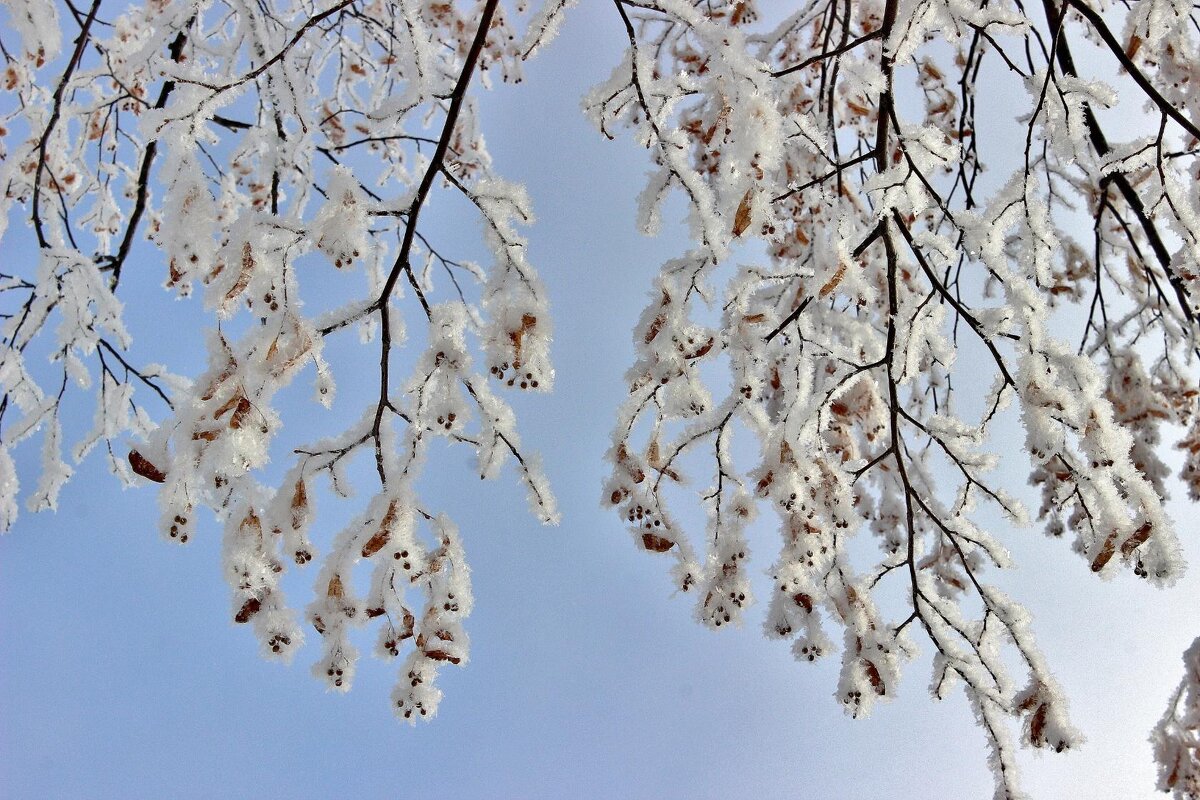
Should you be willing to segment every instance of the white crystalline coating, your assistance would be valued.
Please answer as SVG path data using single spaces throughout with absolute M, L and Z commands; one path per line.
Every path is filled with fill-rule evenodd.
M 528 59 L 554 40 L 568 11 L 576 5 L 577 0 L 546 0 L 531 18 L 520 48 L 523 59 Z
M 15 464 L 7 447 L 0 447 L 0 531 L 8 532 L 20 513 L 17 501 L 20 485 Z
M 332 171 L 325 190 L 326 200 L 310 226 L 310 234 L 318 247 L 337 268 L 348 267 L 369 249 L 366 230 L 368 225 L 366 199 L 357 179 L 350 170 L 344 167 L 339 167 Z
M 57 5 L 39 0 L 4 0 L 7 11 L 7 21 L 19 34 L 26 54 L 40 61 L 53 60 L 59 53 L 62 38 Z
M 1159 791 L 1172 793 L 1173 800 L 1192 800 L 1200 786 L 1200 687 L 1200 637 L 1183 653 L 1184 675 L 1169 701 L 1166 712 L 1149 737 L 1159 767 L 1157 787 Z
M 197 159 L 202 157 L 193 142 L 180 133 L 167 138 L 162 180 L 165 184 L 162 217 L 170 222 L 159 226 L 157 239 L 168 260 L 168 287 L 177 288 L 184 295 L 190 293 L 193 282 L 204 278 L 213 268 L 216 255 L 216 243 L 213 238 L 218 224 L 218 209 Z
M 55 510 L 57 506 L 58 494 L 73 472 L 62 458 L 62 428 L 59 416 L 53 415 L 47 421 L 42 444 L 42 466 L 39 482 L 33 494 L 28 498 L 27 506 L 31 512 L 46 509 Z
M 661 207 L 674 176 L 669 169 L 660 169 L 651 174 L 650 178 L 639 195 L 638 202 L 637 225 L 642 234 L 649 236 L 656 236 L 660 232 L 662 221 Z

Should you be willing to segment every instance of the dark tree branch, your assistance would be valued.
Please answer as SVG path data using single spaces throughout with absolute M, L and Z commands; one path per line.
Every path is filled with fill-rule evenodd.
M 380 392 L 372 429 L 375 441 L 376 465 L 381 482 L 387 482 L 382 450 L 381 427 L 388 396 L 391 342 L 391 329 L 388 311 L 389 300 L 401 273 L 406 273 L 410 284 L 416 292 L 427 315 L 432 312 L 413 274 L 409 260 L 417 229 L 418 218 L 436 177 L 443 170 L 443 163 L 474 72 L 499 0 L 487 0 L 477 30 L 450 98 L 450 102 L 439 140 L 410 206 L 400 250 L 377 300 L 381 329 Z

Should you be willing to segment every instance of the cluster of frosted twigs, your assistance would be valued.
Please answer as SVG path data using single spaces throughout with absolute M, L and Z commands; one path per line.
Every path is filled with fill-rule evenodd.
M 324 643 L 313 672 L 335 690 L 349 689 L 357 657 L 348 632 L 367 623 L 379 629 L 379 657 L 407 656 L 393 699 L 398 716 L 414 721 L 435 712 L 440 694 L 433 681 L 440 666 L 465 662 L 469 646 L 461 622 L 471 608 L 469 572 L 454 523 L 425 505 L 414 489 L 431 443 L 441 439 L 474 451 L 479 477 L 490 478 L 513 461 L 540 521 L 556 521 L 555 503 L 534 455 L 523 451 L 513 412 L 492 386 L 537 391 L 552 388 L 551 329 L 544 288 L 529 262 L 519 226 L 533 219 L 524 190 L 494 175 L 470 91 L 490 74 L 517 81 L 524 59 L 552 34 L 562 8 L 554 3 L 531 15 L 490 0 L 457 4 L 414 0 L 167 0 L 129 4 L 7 0 L 1 47 L 5 81 L 2 220 L 25 217 L 7 236 L 33 235 L 38 255 L 28 272 L 0 275 L 6 307 L 0 366 L 0 529 L 16 518 L 19 489 L 11 449 L 40 431 L 44 458 L 40 482 L 26 500 L 31 508 L 52 507 L 68 476 L 60 411 L 76 396 L 95 398 L 95 426 L 70 454 L 77 461 L 101 443 L 122 480 L 158 483 L 163 535 L 182 544 L 194 539 L 201 509 L 210 509 L 224 526 L 224 571 L 233 593 L 231 618 L 255 630 L 267 657 L 290 658 L 309 629 Z M 312 382 L 316 402 L 331 408 L 339 365 L 325 358 L 326 341 L 355 332 L 378 354 L 377 385 L 345 428 L 294 450 L 278 484 L 263 478 L 285 418 L 277 395 L 296 380 Z M 192 382 L 137 363 L 120 298 L 130 283 L 160 285 L 184 298 L 195 293 L 214 322 L 207 336 L 207 369 Z M 482 222 L 489 266 L 458 259 L 420 223 L 428 200 L 436 191 L 457 193 L 473 206 Z M 315 501 L 325 486 L 344 497 L 353 489 L 348 464 L 359 455 L 374 466 L 372 494 L 359 516 L 337 535 L 317 534 Z M 286 568 L 319 562 L 313 600 L 301 620 L 280 587 Z M 304 308 L 305 287 L 313 280 L 341 304 L 314 316 Z M 360 560 L 373 564 L 369 589 L 356 588 L 352 572 Z M 60 368 L 48 372 L 27 357 L 48 350 Z
M 1108 7 L 1092 0 L 999 3 L 802 0 L 762 21 L 755 3 L 613 0 L 613 13 L 629 35 L 626 56 L 585 104 L 603 135 L 626 127 L 649 151 L 655 167 L 641 195 L 640 226 L 656 232 L 664 198 L 675 193 L 686 201 L 693 249 L 663 266 L 634 337 L 636 352 L 610 455 L 614 472 L 602 495 L 629 525 L 639 547 L 674 558 L 674 586 L 694 595 L 698 619 L 714 628 L 739 620 L 752 600 L 746 527 L 761 504 L 777 512 L 781 538 L 765 620 L 766 636 L 788 640 L 802 662 L 840 654 L 837 699 L 856 717 L 895 693 L 902 666 L 923 639 L 932 645 L 935 697 L 960 684 L 990 742 L 998 798 L 1019 795 L 1008 717 L 1018 719 L 1022 744 L 1060 751 L 1081 741 L 1020 605 L 986 582 L 986 569 L 1010 564 L 996 531 L 980 526 L 981 502 L 1019 526 L 1030 516 L 993 476 L 998 429 L 1019 423 L 1048 534 L 1070 538 L 1090 570 L 1106 577 L 1123 567 L 1160 586 L 1173 582 L 1184 563 L 1163 503 L 1169 472 L 1157 452 L 1168 427 L 1183 429 L 1183 483 L 1200 500 L 1196 366 L 1200 345 L 1200 129 L 1198 14 L 1191 4 L 1159 0 Z M 1153 126 L 1119 143 L 1095 112 L 1118 102 L 1114 90 L 1082 73 L 1071 51 L 1081 46 L 1126 72 L 1122 101 L 1151 109 Z M 1170 789 L 1192 798 L 1197 777 L 1195 691 L 1187 691 L 1161 737 L 1174 741 Z M 685 470 L 709 462 L 711 479 L 699 497 L 709 523 L 701 536 L 687 534 L 670 508 Z M 759 458 L 751 468 L 737 467 L 732 440 L 739 431 L 757 438 Z M 762 263 L 721 270 L 747 241 L 766 249 Z M 705 385 L 712 363 L 728 367 L 728 385 Z M 1029 98 L 1014 113 L 1004 81 Z M 975 131 L 1005 117 L 1009 127 L 990 136 Z M 873 567 L 861 569 L 871 540 L 880 548 Z

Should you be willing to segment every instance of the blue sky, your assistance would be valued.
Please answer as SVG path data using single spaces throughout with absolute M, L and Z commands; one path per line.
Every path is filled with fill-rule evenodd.
M 290 667 L 263 662 L 250 632 L 231 624 L 227 589 L 220 577 L 220 532 L 209 522 L 186 549 L 167 544 L 156 534 L 153 490 L 123 491 L 95 457 L 81 466 L 54 514 L 26 515 L 0 543 L 0 798 L 562 798 L 972 798 L 992 795 L 983 741 L 961 696 L 937 704 L 928 698 L 929 653 L 908 666 L 900 698 L 862 721 L 848 719 L 835 701 L 836 663 L 796 664 L 783 644 L 762 639 L 757 605 L 744 628 L 713 633 L 692 622 L 690 599 L 670 596 L 667 560 L 637 551 L 615 515 L 599 506 L 604 453 L 632 351 L 630 334 L 658 265 L 686 247 L 680 225 L 651 241 L 633 231 L 634 200 L 648 161 L 629 140 L 606 141 L 581 117 L 579 99 L 619 59 L 624 33 L 607 3 L 591 3 L 571 15 L 560 38 L 529 65 L 525 82 L 483 96 L 483 126 L 499 173 L 527 184 L 540 220 L 529 233 L 532 258 L 549 286 L 556 320 L 557 390 L 553 395 L 515 398 L 525 445 L 541 451 L 564 517 L 559 528 L 542 528 L 525 513 L 523 491 L 511 473 L 482 484 L 464 467 L 462 453 L 434 457 L 427 495 L 459 524 L 473 573 L 477 607 L 466 623 L 472 639 L 471 663 L 439 677 L 445 696 L 436 721 L 413 729 L 394 720 L 387 699 L 397 666 L 364 658 L 352 693 L 331 695 L 307 671 L 318 650 L 308 646 Z M 1123 576 L 1101 584 L 1066 546 L 1037 532 L 996 527 L 1019 568 L 994 580 L 1031 608 L 1042 646 L 1070 698 L 1075 722 L 1090 739 L 1081 751 L 1060 756 L 1021 755 L 1026 787 L 1034 797 L 1155 797 L 1148 736 L 1180 674 L 1180 653 L 1198 632 L 1199 575 L 1163 593 Z M 198 363 L 200 340 L 187 322 L 203 317 L 160 293 L 161 267 L 150 256 L 127 271 L 131 327 L 144 358 Z M 463 208 L 437 199 L 426 218 L 435 237 L 477 248 L 478 224 Z M 773 517 L 764 513 L 751 535 L 759 572 L 767 568 L 777 540 Z M 1190 555 L 1195 553 L 1195 507 L 1171 505 Z M 298 403 L 287 423 L 302 439 L 316 412 Z M 288 583 L 294 601 L 304 602 L 314 574 L 309 570 Z M 358 512 L 359 500 L 321 506 L 331 520 Z M 1026 482 L 1019 457 L 1001 475 L 1011 487 Z M 36 454 L 29 450 L 18 460 L 28 486 Z M 1002 447 L 1019 447 L 1017 430 Z

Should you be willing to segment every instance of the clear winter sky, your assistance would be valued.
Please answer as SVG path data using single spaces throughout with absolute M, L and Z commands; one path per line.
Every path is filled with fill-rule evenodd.
M 615 514 L 599 507 L 604 452 L 632 353 L 631 331 L 659 263 L 686 248 L 679 224 L 654 241 L 633 230 L 633 199 L 642 184 L 648 157 L 626 138 L 608 143 L 581 117 L 579 98 L 618 61 L 625 36 L 609 4 L 585 0 L 553 45 L 528 65 L 526 83 L 484 95 L 482 121 L 498 173 L 528 185 L 539 220 L 529 232 L 532 259 L 549 286 L 556 322 L 557 389 L 554 395 L 516 398 L 526 448 L 541 450 L 563 512 L 562 526 L 542 529 L 525 512 L 524 492 L 510 472 L 488 484 L 473 478 L 462 453 L 434 460 L 425 498 L 457 520 L 473 571 L 476 607 L 468 621 L 472 661 L 438 678 L 446 695 L 436 720 L 413 730 L 395 720 L 387 699 L 398 667 L 365 657 L 352 693 L 330 695 L 308 673 L 319 649 L 310 643 L 289 668 L 260 660 L 252 633 L 234 624 L 220 568 L 219 530 L 211 523 L 184 549 L 158 537 L 153 489 L 122 491 L 97 457 L 86 462 L 63 494 L 58 514 L 25 515 L 0 543 L 0 795 L 4 800 L 68 798 L 812 798 L 959 800 L 992 796 L 982 734 L 960 694 L 938 703 L 928 697 L 929 651 L 907 667 L 900 698 L 864 720 L 850 720 L 834 699 L 837 662 L 795 663 L 785 644 L 762 639 L 762 603 L 751 608 L 744 628 L 711 633 L 691 620 L 691 598 L 671 596 L 667 560 L 637 551 Z M 1057 756 L 1020 755 L 1027 788 L 1034 798 L 1153 798 L 1154 771 L 1147 739 L 1181 673 L 1180 653 L 1200 631 L 1200 569 L 1165 593 L 1125 576 L 1102 584 L 1068 548 L 1038 531 L 994 528 L 1013 553 L 1018 569 L 991 578 L 1030 607 L 1041 643 L 1070 699 L 1074 720 L 1090 739 L 1080 751 Z M 162 266 L 150 256 L 126 268 L 135 354 L 194 368 L 200 357 L 195 308 L 161 293 Z M 478 254 L 478 221 L 443 194 L 430 209 L 428 230 L 452 252 Z M 764 512 L 751 536 L 756 566 L 765 571 L 777 547 L 776 519 Z M 1177 500 L 1171 506 L 1191 562 L 1200 562 L 1195 506 Z M 302 439 L 306 419 L 321 421 L 305 379 L 284 422 Z M 371 486 L 366 472 L 359 499 L 320 507 L 329 534 L 364 503 Z M 286 584 L 294 601 L 305 603 L 315 574 L 311 568 Z M 1018 457 L 999 478 L 1017 489 L 1025 485 L 1025 462 Z M 354 377 L 342 378 L 340 408 L 360 408 Z M 35 447 L 18 450 L 26 487 L 34 483 Z M 1019 431 L 1009 429 L 1001 450 L 1020 447 Z M 334 346 L 348 352 L 359 345 L 351 333 Z M 0 259 L 28 257 L 10 248 Z M 369 392 L 369 371 L 356 385 Z

